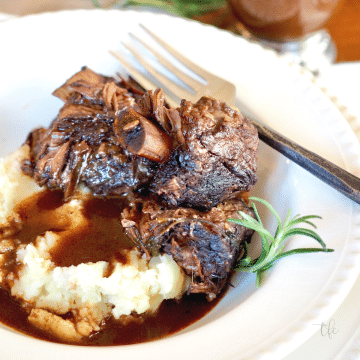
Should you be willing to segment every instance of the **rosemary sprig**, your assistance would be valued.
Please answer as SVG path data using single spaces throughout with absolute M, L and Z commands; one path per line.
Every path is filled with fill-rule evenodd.
M 134 7 L 150 7 L 155 8 L 162 9 L 179 16 L 191 18 L 201 15 L 208 12 L 217 10 L 227 5 L 225 0 L 157 0 L 113 0 L 108 7 L 113 6 L 117 4 L 123 8 Z M 98 8 L 102 8 L 98 0 L 91 0 L 94 7 Z
M 91 0 L 93 4 L 94 7 L 99 8 L 100 8 L 100 5 L 97 0 Z
M 250 196 L 250 200 L 258 201 L 266 206 L 276 218 L 277 224 L 277 228 L 274 236 L 264 227 L 259 215 L 258 211 L 254 203 L 252 204 L 256 217 L 256 219 L 239 210 L 242 219 L 227 219 L 227 221 L 241 225 L 254 230 L 260 235 L 262 244 L 262 250 L 259 257 L 252 260 L 248 254 L 248 246 L 246 243 L 244 253 L 235 266 L 235 270 L 238 270 L 257 273 L 256 282 L 257 288 L 261 283 L 263 273 L 270 268 L 281 258 L 295 254 L 319 252 L 331 252 L 335 250 L 327 249 L 325 243 L 315 231 L 301 227 L 297 227 L 297 224 L 304 223 L 316 228 L 315 224 L 309 220 L 317 218 L 321 219 L 321 217 L 316 215 L 301 216 L 296 214 L 292 219 L 290 209 L 283 224 L 282 225 L 280 217 L 273 207 L 266 201 L 262 199 Z M 303 235 L 315 239 L 322 247 L 320 248 L 299 248 L 283 252 L 285 240 L 294 235 Z

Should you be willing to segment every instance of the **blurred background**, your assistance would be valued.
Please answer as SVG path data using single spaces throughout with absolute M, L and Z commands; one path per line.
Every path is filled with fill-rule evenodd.
M 99 7 L 107 9 L 114 8 L 127 8 L 131 7 L 169 12 L 185 17 L 194 19 L 246 36 L 242 24 L 234 17 L 225 0 L 116 0 L 5 0 L 0 0 L 0 13 L 5 13 L 19 16 L 36 13 L 69 9 L 91 9 Z M 360 60 L 360 0 L 343 0 L 343 4 L 327 24 L 326 28 L 332 37 L 337 48 L 337 62 Z

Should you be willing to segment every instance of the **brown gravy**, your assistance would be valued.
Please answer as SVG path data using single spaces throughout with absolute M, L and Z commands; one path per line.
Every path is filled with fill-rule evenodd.
M 122 256 L 121 249 L 129 249 L 135 246 L 126 236 L 122 227 L 120 215 L 123 204 L 115 200 L 106 200 L 94 198 L 86 202 L 83 213 L 87 221 L 74 231 L 65 233 L 61 241 L 61 246 L 51 253 L 52 260 L 58 266 L 64 267 L 89 262 L 105 261 L 109 262 L 115 256 L 118 261 L 124 262 L 125 258 Z
M 133 244 L 128 240 L 123 231 L 119 217 L 123 204 L 118 201 L 109 199 L 105 200 L 94 198 L 89 199 L 84 206 L 83 215 L 86 220 L 73 234 L 67 233 L 68 221 L 57 214 L 56 210 L 62 203 L 62 193 L 55 191 L 44 191 L 21 204 L 16 210 L 22 219 L 22 227 L 15 236 L 23 243 L 34 241 L 36 237 L 49 230 L 57 231 L 62 237 L 62 244 L 52 252 L 52 260 L 59 266 L 65 266 L 76 265 L 82 262 L 109 260 L 116 254 L 118 261 L 124 258 L 121 253 L 121 249 L 133 248 Z M 168 336 L 190 325 L 208 313 L 220 300 L 222 296 L 218 296 L 213 302 L 207 302 L 205 295 L 201 294 L 197 295 L 184 296 L 179 302 L 172 300 L 167 300 L 163 302 L 155 315 L 135 316 L 135 321 L 130 321 L 126 326 L 112 318 L 108 319 L 104 329 L 84 340 L 81 345 L 102 346 L 131 344 L 155 340 Z M 28 312 L 9 296 L 8 289 L 0 289 L 0 322 L 22 333 L 48 341 L 58 342 L 60 341 L 31 325 L 27 320 Z
M 178 303 L 174 300 L 165 300 L 160 307 L 155 315 L 147 315 L 139 317 L 139 321 L 134 321 L 124 325 L 112 318 L 108 320 L 104 329 L 88 338 L 84 339 L 83 343 L 76 345 L 101 346 L 126 345 L 151 341 L 166 337 L 179 331 L 192 324 L 204 316 L 215 307 L 222 297 L 221 295 L 211 302 L 207 301 L 205 295 L 201 294 L 192 294 L 188 296 L 184 296 Z M 13 329 L 30 336 L 44 340 L 55 342 L 59 342 L 59 340 L 31 325 L 27 320 L 28 313 L 23 309 L 11 298 L 6 290 L 0 288 L 0 322 L 8 326 Z
M 70 217 L 56 211 L 62 204 L 63 193 L 59 191 L 44 191 L 19 205 L 15 211 L 21 216 L 22 222 L 22 228 L 15 236 L 23 243 L 29 243 L 35 240 L 37 236 L 42 235 L 47 231 L 52 230 L 61 236 L 61 245 L 51 252 L 52 261 L 58 266 L 64 267 L 88 262 L 109 261 L 115 256 L 118 260 L 125 258 L 121 255 L 121 249 L 126 249 L 133 248 L 134 244 L 125 236 L 120 220 L 120 214 L 123 206 L 123 202 L 112 199 L 90 198 L 84 203 L 84 207 L 82 211 L 83 217 L 83 221 L 75 228 L 68 230 Z

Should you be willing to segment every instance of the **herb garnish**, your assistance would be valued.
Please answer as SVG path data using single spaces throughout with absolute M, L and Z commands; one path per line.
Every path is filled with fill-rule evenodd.
M 262 243 L 262 250 L 260 256 L 252 261 L 248 253 L 248 246 L 246 242 L 244 253 L 235 266 L 236 271 L 237 270 L 257 273 L 256 282 L 256 287 L 260 285 L 263 273 L 274 265 L 276 261 L 282 258 L 293 254 L 319 252 L 331 252 L 335 250 L 327 249 L 325 243 L 316 232 L 310 229 L 295 226 L 301 223 L 305 223 L 315 228 L 317 227 L 309 220 L 322 217 L 315 215 L 302 216 L 296 215 L 292 219 L 290 209 L 283 224 L 282 225 L 280 217 L 273 207 L 265 200 L 255 197 L 251 197 L 248 199 L 257 201 L 267 206 L 267 207 L 275 217 L 278 225 L 274 236 L 264 227 L 259 215 L 258 211 L 254 203 L 252 204 L 257 220 L 241 211 L 239 213 L 243 219 L 227 219 L 227 221 L 241 225 L 254 230 L 260 235 Z M 310 237 L 317 241 L 323 248 L 299 248 L 283 252 L 285 240 L 294 235 L 302 235 Z
M 226 0 L 157 0 L 114 0 L 106 7 L 109 7 L 117 5 L 122 8 L 135 7 L 150 7 L 164 10 L 179 16 L 190 18 L 204 14 L 213 11 L 217 10 L 226 6 Z M 91 0 L 95 8 L 102 8 L 98 0 Z

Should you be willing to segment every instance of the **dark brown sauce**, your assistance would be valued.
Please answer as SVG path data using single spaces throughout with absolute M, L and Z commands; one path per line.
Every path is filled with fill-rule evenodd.
M 61 245 L 52 252 L 52 260 L 59 266 L 65 266 L 76 265 L 83 262 L 110 261 L 114 256 L 118 260 L 126 261 L 122 251 L 134 246 L 126 237 L 119 219 L 123 204 L 117 200 L 90 198 L 85 202 L 83 213 L 85 220 L 71 234 L 67 230 L 69 223 L 68 217 L 62 217 L 56 211 L 62 204 L 62 193 L 54 191 L 45 191 L 20 204 L 16 209 L 22 220 L 22 226 L 15 237 L 25 244 L 35 240 L 38 235 L 43 235 L 45 231 L 52 230 L 61 235 Z M 145 342 L 163 338 L 181 330 L 200 319 L 212 309 L 220 300 L 221 296 L 209 303 L 203 294 L 184 296 L 180 301 L 165 300 L 155 314 L 142 316 L 137 315 L 125 325 L 111 317 L 102 330 L 86 339 L 80 345 L 100 346 L 121 345 Z M 31 325 L 27 320 L 28 312 L 9 296 L 8 289 L 0 289 L 0 322 L 22 333 L 41 339 L 55 342 L 59 342 L 57 339 Z
M 65 267 L 82 263 L 102 261 L 111 261 L 114 257 L 119 261 L 124 261 L 125 257 L 121 252 L 121 250 L 133 248 L 134 244 L 128 239 L 123 230 L 121 223 L 120 213 L 124 205 L 122 201 L 111 199 L 104 200 L 97 198 L 90 198 L 84 202 L 83 215 L 82 221 L 74 228 L 67 230 L 70 227 L 71 215 L 62 212 L 56 211 L 63 203 L 63 193 L 58 191 L 44 191 L 19 205 L 15 211 L 21 216 L 22 222 L 22 229 L 15 235 L 22 243 L 29 243 L 35 240 L 37 236 L 43 235 L 47 231 L 52 231 L 61 236 L 61 245 L 51 251 L 51 257 L 56 266 L 60 266 Z
M 0 311 L 0 322 L 5 325 L 21 333 L 40 339 L 54 342 L 58 342 L 58 340 L 47 333 L 34 326 L 29 323 L 27 319 L 28 315 L 27 311 L 20 306 L 9 294 L 7 290 L 0 288 L 0 302 L 1 306 Z
M 126 261 L 121 251 L 122 250 L 133 248 L 134 244 L 127 237 L 124 232 L 121 222 L 120 214 L 123 206 L 123 204 L 117 200 L 106 200 L 94 198 L 89 200 L 85 204 L 83 214 L 86 220 L 77 228 L 69 232 L 64 233 L 61 240 L 61 245 L 56 250 L 51 252 L 52 261 L 58 266 L 67 267 L 65 266 L 77 265 L 81 263 L 104 261 L 110 262 L 114 257 L 119 261 L 123 262 Z
M 27 244 L 35 240 L 37 236 L 43 235 L 47 231 L 60 231 L 65 229 L 69 226 L 69 222 L 64 217 L 60 218 L 51 213 L 63 204 L 63 193 L 59 191 L 46 191 L 35 195 L 25 200 L 15 208 L 15 212 L 21 217 L 21 230 L 16 234 L 16 238 L 20 240 L 23 243 Z
M 185 295 L 178 303 L 176 300 L 166 300 L 163 302 L 155 315 L 145 316 L 142 323 L 132 322 L 122 327 L 116 320 L 112 319 L 108 322 L 105 329 L 89 339 L 84 345 L 95 345 L 99 346 L 110 345 L 121 345 L 132 344 L 156 340 L 173 334 L 189 326 L 210 312 L 221 299 L 223 295 L 219 295 L 215 300 L 208 302 L 204 294 Z
M 152 341 L 169 336 L 189 326 L 204 316 L 213 309 L 223 296 L 221 295 L 211 302 L 207 301 L 205 295 L 201 294 L 192 294 L 188 296 L 185 296 L 178 302 L 174 300 L 165 300 L 161 305 L 156 314 L 152 315 L 138 316 L 138 321 L 132 321 L 125 325 L 111 317 L 101 331 L 85 339 L 82 343 L 76 345 L 97 346 L 103 346 L 126 345 Z M 55 342 L 59 342 L 59 340 L 31 325 L 27 320 L 28 313 L 23 309 L 11 298 L 6 290 L 0 288 L 0 322 L 7 326 L 24 334 L 43 340 Z

